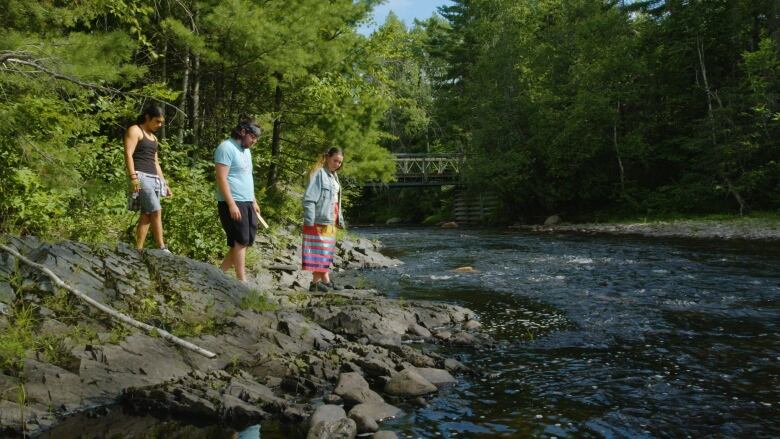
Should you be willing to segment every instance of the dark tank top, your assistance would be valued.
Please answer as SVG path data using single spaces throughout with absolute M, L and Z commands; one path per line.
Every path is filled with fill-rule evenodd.
M 135 170 L 150 174 L 157 175 L 157 170 L 155 162 L 155 155 L 158 149 L 158 143 L 155 141 L 147 138 L 141 127 L 143 137 L 137 144 L 132 156 Z

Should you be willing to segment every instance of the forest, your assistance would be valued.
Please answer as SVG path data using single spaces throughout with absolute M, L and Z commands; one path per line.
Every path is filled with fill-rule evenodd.
M 122 134 L 147 104 L 164 106 L 166 122 L 161 132 L 160 162 L 174 195 L 162 208 L 167 241 L 174 252 L 203 260 L 214 259 L 225 247 L 214 201 L 213 152 L 242 115 L 255 115 L 265 130 L 254 150 L 256 189 L 265 216 L 277 225 L 300 223 L 300 198 L 307 172 L 318 155 L 332 146 L 344 148 L 347 208 L 361 206 L 360 218 L 390 216 L 393 210 L 359 201 L 370 193 L 360 182 L 390 182 L 394 175 L 393 152 L 449 152 L 465 154 L 464 182 L 468 190 L 495 194 L 502 203 L 497 223 L 561 212 L 573 217 L 674 214 L 746 214 L 756 211 L 777 211 L 780 201 L 780 2 L 769 0 L 673 0 L 627 1 L 573 0 L 455 0 L 428 19 L 406 25 L 392 14 L 368 37 L 357 32 L 379 0 L 146 0 L 0 0 L 0 233 L 95 242 L 130 241 L 137 215 L 126 210 L 127 177 L 123 161 Z M 392 194 L 394 209 L 431 214 L 446 208 L 448 192 L 426 192 L 423 199 L 410 189 Z

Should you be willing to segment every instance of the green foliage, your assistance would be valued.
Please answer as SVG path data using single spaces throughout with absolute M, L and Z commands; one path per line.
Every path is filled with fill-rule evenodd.
M 207 260 L 224 248 L 224 233 L 219 222 L 215 197 L 215 186 L 212 174 L 213 165 L 204 161 L 200 161 L 188 166 L 174 159 L 174 151 L 169 156 L 167 176 L 174 196 L 167 200 L 163 208 L 163 221 L 166 228 L 166 242 L 175 253 L 203 260 Z
M 115 324 L 117 325 L 113 326 L 109 334 L 108 343 L 115 344 L 119 344 L 128 336 L 132 333 L 130 329 L 120 324 Z
M 470 187 L 499 194 L 509 217 L 556 212 L 580 214 L 596 210 L 713 212 L 771 208 L 779 203 L 780 66 L 774 5 L 771 0 L 691 2 L 610 2 L 547 0 L 534 2 L 454 0 L 436 16 L 407 28 L 393 15 L 368 39 L 354 32 L 377 3 L 373 0 L 298 0 L 283 2 L 162 0 L 154 5 L 138 0 L 102 0 L 80 2 L 4 1 L 0 23 L 0 182 L 0 233 L 34 234 L 49 239 L 68 238 L 91 242 L 127 240 L 137 217 L 125 210 L 126 179 L 121 138 L 124 130 L 146 104 L 163 103 L 167 116 L 158 159 L 175 195 L 163 205 L 165 232 L 173 251 L 203 260 L 215 260 L 225 248 L 214 206 L 212 153 L 242 114 L 255 114 L 266 131 L 253 150 L 257 191 L 265 214 L 277 226 L 300 222 L 300 194 L 309 166 L 331 145 L 345 149 L 346 212 L 350 217 L 365 194 L 349 189 L 350 182 L 392 181 L 394 168 L 390 152 L 461 151 L 469 154 L 464 173 Z M 447 194 L 440 194 L 404 216 L 421 220 L 430 215 L 446 216 Z M 236 16 L 251 26 L 236 26 Z
M 279 307 L 274 303 L 269 301 L 268 295 L 256 290 L 251 290 L 246 296 L 242 297 L 240 305 L 242 309 L 260 312 L 276 311 Z
M 0 334 L 0 366 L 8 370 L 11 374 L 18 375 L 22 372 L 24 365 L 24 360 L 28 351 L 32 349 L 35 345 L 35 329 L 38 323 L 36 316 L 36 308 L 29 304 L 22 302 L 20 299 L 24 292 L 12 283 L 12 287 L 16 288 L 17 299 L 13 306 L 13 314 L 9 317 L 8 327 L 3 330 Z
M 773 15 L 771 1 L 657 2 L 614 3 L 552 0 L 532 3 L 503 2 L 457 1 L 442 10 L 450 28 L 431 23 L 426 27 L 431 39 L 426 51 L 447 62 L 447 71 L 434 86 L 438 91 L 433 120 L 449 127 L 443 140 L 463 144 L 472 154 L 466 174 L 471 185 L 500 195 L 509 214 L 564 212 L 570 216 L 596 210 L 710 212 L 776 205 L 778 186 L 776 159 L 778 151 L 778 50 L 765 17 Z
M 130 241 L 137 216 L 125 210 L 126 179 L 121 138 L 124 130 L 147 103 L 163 103 L 166 110 L 166 129 L 157 133 L 162 140 L 159 161 L 175 195 L 163 205 L 166 241 L 175 252 L 204 260 L 215 259 L 223 250 L 223 235 L 215 212 L 212 156 L 215 146 L 227 136 L 240 114 L 256 114 L 267 127 L 277 123 L 276 135 L 263 137 L 255 150 L 257 189 L 263 199 L 265 173 L 275 166 L 278 171 L 262 207 L 279 225 L 300 220 L 300 201 L 275 185 L 298 190 L 314 157 L 333 144 L 346 149 L 349 165 L 344 172 L 357 181 L 369 179 L 390 180 L 394 169 L 389 154 L 378 145 L 383 133 L 378 124 L 387 103 L 378 85 L 365 75 L 364 48 L 366 40 L 355 33 L 356 26 L 366 18 L 375 0 L 321 2 L 317 0 L 261 3 L 240 0 L 228 2 L 164 1 L 153 6 L 136 0 L 111 0 L 82 2 L 5 2 L 0 35 L 0 93 L 5 104 L 0 109 L 0 181 L 0 233 L 33 234 L 52 239 L 70 238 L 90 242 Z M 235 16 L 251 22 L 252 26 L 234 26 Z M 267 142 L 275 144 L 269 152 Z

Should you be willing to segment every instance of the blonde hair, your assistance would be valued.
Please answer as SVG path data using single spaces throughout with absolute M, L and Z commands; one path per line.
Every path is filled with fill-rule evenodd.
M 337 155 L 343 155 L 342 150 L 338 147 L 331 147 L 328 151 L 320 155 L 317 161 L 311 166 L 309 173 L 309 178 L 313 177 L 315 173 L 325 166 L 328 158 Z

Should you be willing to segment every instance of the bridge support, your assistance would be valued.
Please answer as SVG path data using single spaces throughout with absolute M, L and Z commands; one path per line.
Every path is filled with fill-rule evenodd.
M 470 193 L 462 187 L 456 190 L 453 208 L 453 218 L 458 224 L 469 225 L 475 225 L 484 224 L 494 218 L 499 204 L 498 198 L 492 194 L 478 193 L 480 194 Z

